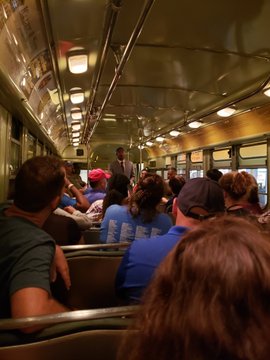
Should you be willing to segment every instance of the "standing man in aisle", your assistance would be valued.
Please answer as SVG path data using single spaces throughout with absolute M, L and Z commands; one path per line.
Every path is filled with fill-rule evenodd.
M 119 174 L 123 174 L 127 176 L 130 180 L 131 185 L 132 184 L 135 177 L 133 165 L 134 164 L 130 161 L 125 159 L 125 151 L 123 147 L 118 147 L 116 150 L 116 157 L 118 158 L 109 165 L 109 169 L 112 174 L 112 175 Z

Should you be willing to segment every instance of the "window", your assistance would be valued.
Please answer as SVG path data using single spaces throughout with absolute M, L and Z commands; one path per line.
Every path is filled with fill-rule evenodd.
M 254 168 L 250 169 L 246 168 L 248 169 L 239 169 L 239 171 L 245 171 L 251 174 L 255 177 L 256 180 L 258 185 L 259 199 L 261 207 L 263 207 L 264 208 L 267 204 L 267 169 L 265 168 Z
M 16 175 L 19 168 L 21 164 L 21 136 L 22 126 L 18 119 L 12 118 L 11 129 L 11 134 L 10 155 L 10 166 L 9 164 L 10 170 L 10 176 L 13 177 Z
M 29 133 L 28 132 L 27 141 L 27 145 L 28 143 L 27 150 L 27 159 L 31 158 L 36 155 L 36 139 Z

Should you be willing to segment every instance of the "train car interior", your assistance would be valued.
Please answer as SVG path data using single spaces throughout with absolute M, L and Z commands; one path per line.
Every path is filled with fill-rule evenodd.
M 115 157 L 115 151 L 120 145 L 126 150 L 126 158 L 133 161 L 137 180 L 142 169 L 147 168 L 167 179 L 169 167 L 176 167 L 178 175 L 183 175 L 186 179 L 205 176 L 208 169 L 215 168 L 225 173 L 234 170 L 244 170 L 252 174 L 258 182 L 260 205 L 264 211 L 270 206 L 270 47 L 269 34 L 270 0 L 166 0 L 0 0 L 0 202 L 12 201 L 12 190 L 17 172 L 24 161 L 36 155 L 54 155 L 79 165 L 82 178 L 86 183 L 89 170 L 96 168 L 107 170 Z M 117 305 L 112 282 L 123 253 L 122 245 L 108 251 L 105 247 L 94 252 L 99 245 L 99 229 L 94 228 L 85 231 L 85 239 L 91 248 L 63 248 L 69 263 L 74 283 L 91 269 L 93 277 L 77 283 L 76 291 L 64 294 L 62 284 L 56 283 L 56 292 L 69 305 L 80 309 L 104 307 L 103 312 Z M 25 344 L 18 345 L 0 344 L 0 359 L 38 359 L 55 359 L 65 353 L 65 359 L 84 359 L 86 354 L 93 359 L 115 359 L 120 337 L 114 330 L 125 330 L 104 325 L 98 328 L 104 335 L 97 332 L 90 344 L 85 331 L 81 339 L 78 331 L 67 346 L 64 338 L 47 339 L 44 334 L 41 348 L 36 341 L 29 349 Z M 22 319 L 22 323 L 0 319 L 0 332 L 29 325 L 29 319 Z M 81 318 L 67 314 L 68 319 L 56 318 L 58 325 Z M 119 318 L 134 312 L 129 310 L 121 312 L 119 305 Z M 107 350 L 98 339 L 109 339 Z M 97 355 L 90 350 L 96 343 Z M 75 357 L 81 346 L 82 357 Z M 90 284 L 99 281 L 95 289 Z M 105 278 L 105 268 L 110 276 Z M 53 324 L 46 318 L 45 324 Z
M 1 176 L 3 183 L 0 197 L 4 200 L 10 182 L 21 162 L 31 156 L 41 153 L 55 153 L 66 159 L 81 163 L 85 171 L 95 167 L 107 168 L 114 157 L 115 149 L 121 145 L 126 149 L 128 156 L 140 168 L 147 166 L 161 172 L 166 178 L 166 169 L 170 164 L 189 177 L 203 171 L 214 162 L 212 153 L 224 148 L 229 148 L 228 168 L 239 168 L 239 147 L 247 142 L 260 143 L 267 146 L 265 157 L 269 151 L 269 77 L 270 72 L 268 30 L 270 5 L 268 0 L 248 1 L 198 1 L 124 0 L 69 1 L 37 0 L 12 1 L 1 1 L 0 58 L 1 100 L 1 160 L 5 165 Z M 264 171 L 256 171 L 256 177 L 263 182 L 262 187 L 269 187 L 265 178 L 266 164 L 262 163 Z M 189 161 L 203 148 L 204 161 Z

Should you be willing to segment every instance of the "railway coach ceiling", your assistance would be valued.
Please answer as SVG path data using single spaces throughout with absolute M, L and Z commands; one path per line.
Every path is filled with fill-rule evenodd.
M 239 123 L 253 121 L 251 116 L 244 117 L 247 111 L 256 111 L 260 107 L 265 107 L 265 121 L 269 124 L 264 133 L 270 133 L 269 106 L 270 98 L 263 94 L 270 85 L 270 43 L 269 32 L 270 0 L 165 0 L 27 0 L 7 1 L 1 0 L 0 5 L 0 75 L 2 86 L 0 97 L 2 104 L 33 119 L 42 135 L 55 145 L 60 154 L 69 146 L 88 143 L 92 152 L 112 156 L 116 145 L 121 144 L 130 149 L 131 153 L 138 154 L 138 145 L 148 147 L 149 153 L 166 152 L 170 144 L 186 144 L 188 136 L 202 130 L 195 129 L 188 126 L 193 120 L 201 121 L 202 128 L 226 124 L 227 119 L 217 115 L 217 111 L 229 107 L 234 113 L 230 117 L 239 117 Z M 82 73 L 71 73 L 68 63 L 73 54 L 86 59 L 86 71 Z M 155 141 L 158 136 L 164 136 L 163 142 Z M 15 97 L 17 101 L 8 102 L 9 97 Z M 171 129 L 179 132 L 170 135 Z

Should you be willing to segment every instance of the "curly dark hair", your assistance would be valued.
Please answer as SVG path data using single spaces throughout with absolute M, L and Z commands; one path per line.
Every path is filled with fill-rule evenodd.
M 111 205 L 116 204 L 121 205 L 123 200 L 128 197 L 128 187 L 130 183 L 130 181 L 126 175 L 122 174 L 115 174 L 108 180 L 107 191 L 103 201 L 102 216 L 103 218 L 107 208 Z
M 140 179 L 135 193 L 131 197 L 129 205 L 129 209 L 134 218 L 141 214 L 144 222 L 151 222 L 157 213 L 158 211 L 156 207 L 160 202 L 164 194 L 164 181 L 160 175 L 147 173 L 145 177 Z

